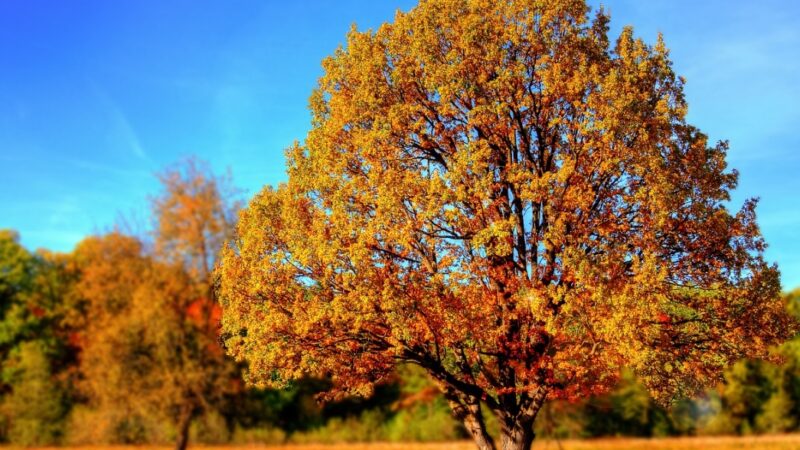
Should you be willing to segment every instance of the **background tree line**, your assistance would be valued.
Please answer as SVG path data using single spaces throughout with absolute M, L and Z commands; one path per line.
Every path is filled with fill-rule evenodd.
M 452 417 L 446 402 L 420 370 L 403 366 L 368 398 L 349 398 L 321 405 L 315 395 L 328 389 L 328 380 L 302 379 L 283 391 L 246 387 L 241 378 L 243 368 L 226 356 L 218 338 L 219 314 L 213 271 L 218 252 L 233 233 L 239 202 L 229 176 L 215 176 L 204 163 L 190 159 L 159 174 L 163 190 L 151 199 L 150 229 L 136 235 L 119 230 L 85 238 L 72 252 L 29 251 L 21 245 L 16 231 L 0 230 L 0 440 L 25 445 L 80 443 L 173 443 L 182 450 L 190 439 L 206 443 L 243 442 L 375 440 L 446 440 L 466 437 L 461 424 Z M 557 402 L 547 406 L 536 422 L 538 436 L 587 437 L 610 435 L 653 436 L 703 434 L 741 434 L 794 431 L 800 429 L 800 342 L 796 338 L 775 349 L 783 363 L 743 360 L 727 370 L 724 383 L 701 398 L 681 400 L 668 409 L 660 407 L 634 377 L 628 374 L 612 393 L 571 403 Z M 796 314 L 800 290 L 786 296 L 787 305 Z

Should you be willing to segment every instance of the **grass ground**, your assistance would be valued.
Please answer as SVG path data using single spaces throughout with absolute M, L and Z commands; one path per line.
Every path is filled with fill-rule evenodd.
M 579 441 L 538 441 L 533 450 L 705 450 L 800 450 L 800 435 L 777 435 L 775 436 L 743 437 L 712 437 L 653 439 L 610 439 Z M 421 444 L 405 443 L 343 444 L 335 445 L 295 445 L 284 447 L 249 446 L 207 447 L 192 447 L 199 450 L 267 450 L 274 449 L 297 450 L 474 450 L 474 446 L 468 442 Z M 171 450 L 170 447 L 98 447 L 73 447 L 65 449 L 27 449 L 30 450 L 133 450 Z

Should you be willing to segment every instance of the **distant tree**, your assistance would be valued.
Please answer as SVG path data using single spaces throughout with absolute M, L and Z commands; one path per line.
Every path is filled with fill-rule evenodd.
M 590 399 L 584 406 L 584 431 L 587 436 L 642 436 L 647 437 L 670 434 L 669 419 L 664 409 L 655 404 L 648 391 L 634 378 L 630 372 L 625 372 L 619 384 L 614 390 L 602 396 Z
M 138 239 L 115 233 L 88 239 L 76 249 L 75 256 L 81 269 L 80 297 L 87 300 L 86 348 L 83 364 L 87 388 L 97 408 L 109 411 L 114 440 L 125 442 L 141 442 L 152 419 L 162 417 L 174 425 L 176 450 L 186 449 L 192 422 L 206 412 L 219 407 L 223 397 L 236 388 L 237 364 L 225 355 L 218 341 L 220 310 L 214 297 L 212 268 L 222 243 L 231 232 L 236 205 L 229 202 L 227 179 L 215 177 L 200 161 L 188 160 L 160 174 L 164 191 L 152 200 L 154 225 L 152 251 Z
M 238 192 L 233 186 L 230 174 L 217 177 L 206 163 L 195 158 L 188 158 L 158 174 L 163 191 L 151 199 L 152 216 L 154 221 L 153 235 L 156 254 L 161 258 L 184 267 L 198 286 L 205 300 L 213 304 L 215 293 L 213 289 L 212 272 L 217 257 L 225 242 L 232 238 L 238 211 L 241 205 L 237 199 Z
M 42 250 L 32 254 L 20 244 L 18 233 L 8 230 L 0 230 L 0 368 L 0 395 L 2 399 L 0 435 L 14 444 L 55 444 L 61 439 L 72 393 L 71 385 L 75 375 L 75 362 L 76 348 L 70 340 L 69 314 L 70 304 L 67 295 L 73 280 L 66 256 Z
M 144 252 L 142 244 L 134 238 L 113 233 L 102 237 L 90 238 L 79 245 L 75 253 L 81 264 L 83 274 L 79 284 L 80 296 L 88 302 L 84 350 L 81 360 L 84 388 L 92 407 L 98 415 L 97 429 L 103 424 L 106 429 L 98 434 L 100 439 L 121 443 L 142 443 L 164 434 L 158 429 L 159 421 L 166 421 L 174 426 L 177 445 L 186 446 L 190 422 L 205 411 L 216 407 L 221 397 L 227 392 L 235 375 L 233 362 L 227 360 L 196 306 L 198 299 L 196 286 L 183 268 L 158 262 Z
M 137 298 L 149 308 L 161 306 L 141 295 L 145 285 L 154 277 L 155 267 L 137 239 L 116 233 L 87 238 L 76 247 L 73 256 L 80 275 L 75 294 L 82 301 L 81 330 L 82 351 L 80 367 L 82 376 L 81 389 L 93 413 L 91 428 L 88 439 L 98 443 L 143 443 L 151 433 L 146 425 L 150 416 L 157 416 L 157 421 L 166 419 L 160 410 L 159 385 L 163 382 L 155 377 L 157 369 L 150 338 L 157 333 L 151 333 L 156 325 L 146 323 L 148 316 L 141 313 L 136 304 Z
M 11 230 L 0 230 L 0 359 L 5 360 L 10 350 L 18 343 L 22 325 L 29 312 L 25 304 L 25 296 L 29 295 L 32 289 L 35 267 L 35 258 L 19 242 L 19 235 Z
M 5 313 L 10 305 L 15 301 L 16 296 L 30 288 L 31 282 L 33 276 L 34 258 L 20 243 L 18 233 L 12 230 L 0 230 L 0 307 L 2 307 L 2 312 Z
M 626 28 L 612 45 L 608 39 L 608 16 L 601 10 L 592 18 L 585 0 L 422 0 L 417 7 L 370 32 L 350 32 L 345 46 L 323 62 L 324 74 L 311 98 L 312 128 L 304 142 L 288 150 L 288 182 L 276 190 L 266 187 L 241 214 L 236 242 L 225 251 L 220 271 L 225 341 L 231 354 L 249 363 L 248 380 L 259 385 L 280 386 L 307 373 L 331 375 L 333 393 L 367 393 L 401 361 L 421 366 L 436 382 L 480 449 L 529 449 L 534 438 L 532 424 L 546 399 L 575 399 L 609 390 L 618 380 L 621 367 L 630 367 L 660 402 L 719 381 L 723 367 L 742 356 L 765 356 L 767 347 L 785 336 L 790 323 L 784 314 L 777 269 L 763 260 L 764 243 L 755 221 L 755 201 L 749 199 L 737 213 L 725 208 L 738 175 L 726 167 L 727 142 L 710 145 L 706 136 L 685 121 L 684 80 L 674 74 L 664 42 L 647 45 Z M 499 445 L 488 434 L 481 405 L 487 406 L 501 424 Z
M 756 421 L 772 393 L 773 389 L 770 377 L 770 368 L 766 363 L 756 360 L 741 360 L 725 371 L 725 381 L 720 392 L 722 409 L 721 413 L 724 419 L 723 423 L 727 422 L 728 430 L 722 429 L 719 431 L 731 431 L 741 434 L 751 434 L 757 431 Z
M 705 399 L 701 399 L 700 403 L 707 402 L 700 408 L 706 410 L 698 424 L 700 432 L 714 434 L 742 434 L 788 432 L 797 430 L 800 413 L 800 338 L 795 337 L 773 348 L 773 353 L 778 356 L 777 361 L 767 361 L 755 359 L 746 359 L 737 362 L 724 371 L 724 381 Z M 784 301 L 790 313 L 797 318 L 800 313 L 800 289 L 784 295 Z
M 800 417 L 800 335 L 781 345 L 777 351 L 782 358 L 781 364 L 775 366 L 768 372 L 773 390 L 768 400 L 763 404 L 761 413 L 756 420 L 756 427 L 759 431 L 768 432 L 783 432 L 796 431 L 800 425 L 798 421 Z M 785 296 L 786 302 L 791 313 L 796 317 L 800 317 L 800 289 L 796 289 Z
M 152 199 L 152 212 L 155 223 L 153 234 L 156 259 L 181 267 L 188 276 L 192 301 L 182 306 L 172 334 L 164 334 L 165 342 L 176 346 L 174 353 L 163 355 L 172 359 L 171 372 L 175 376 L 174 385 L 181 400 L 174 413 L 178 424 L 177 450 L 184 450 L 188 444 L 189 428 L 192 421 L 237 386 L 234 380 L 238 375 L 236 363 L 226 356 L 218 340 L 221 312 L 214 287 L 213 269 L 223 244 L 232 237 L 240 203 L 235 199 L 239 192 L 233 187 L 230 175 L 216 176 L 205 162 L 190 158 L 162 172 L 159 176 L 163 191 Z M 175 296 L 182 293 L 179 288 L 174 291 Z

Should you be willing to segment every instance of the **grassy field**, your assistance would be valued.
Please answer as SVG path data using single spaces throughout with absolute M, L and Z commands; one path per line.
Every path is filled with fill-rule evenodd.
M 534 447 L 535 450 L 672 450 L 800 450 L 800 435 L 780 435 L 776 436 L 744 437 L 741 438 L 729 437 L 674 438 L 668 439 L 610 439 L 579 441 L 538 441 Z M 202 450 L 264 450 L 275 449 L 298 450 L 474 450 L 474 446 L 468 442 L 456 442 L 454 443 L 420 444 L 404 443 L 349 444 L 331 445 L 295 445 L 283 447 L 252 446 L 226 447 L 190 447 Z M 98 447 L 70 447 L 66 450 L 114 450 L 150 449 L 153 447 Z M 47 449 L 27 449 L 30 450 L 65 450 L 64 448 L 49 448 Z M 152 450 L 171 450 L 171 447 L 157 447 Z

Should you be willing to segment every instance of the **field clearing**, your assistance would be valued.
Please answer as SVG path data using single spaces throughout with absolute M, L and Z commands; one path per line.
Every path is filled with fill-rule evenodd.
M 627 438 L 615 439 L 551 441 L 542 440 L 533 445 L 535 450 L 662 450 L 800 450 L 800 434 L 750 437 L 712 437 L 649 439 L 631 439 Z M 256 445 L 236 446 L 190 446 L 190 449 L 211 450 L 265 450 L 274 449 L 297 450 L 474 450 L 475 446 L 469 442 L 451 442 L 447 443 L 381 443 L 359 444 L 269 446 Z M 159 447 L 143 446 L 78 446 L 68 447 L 30 448 L 26 450 L 173 450 L 168 446 Z M 10 450 L 15 447 L 2 447 Z

